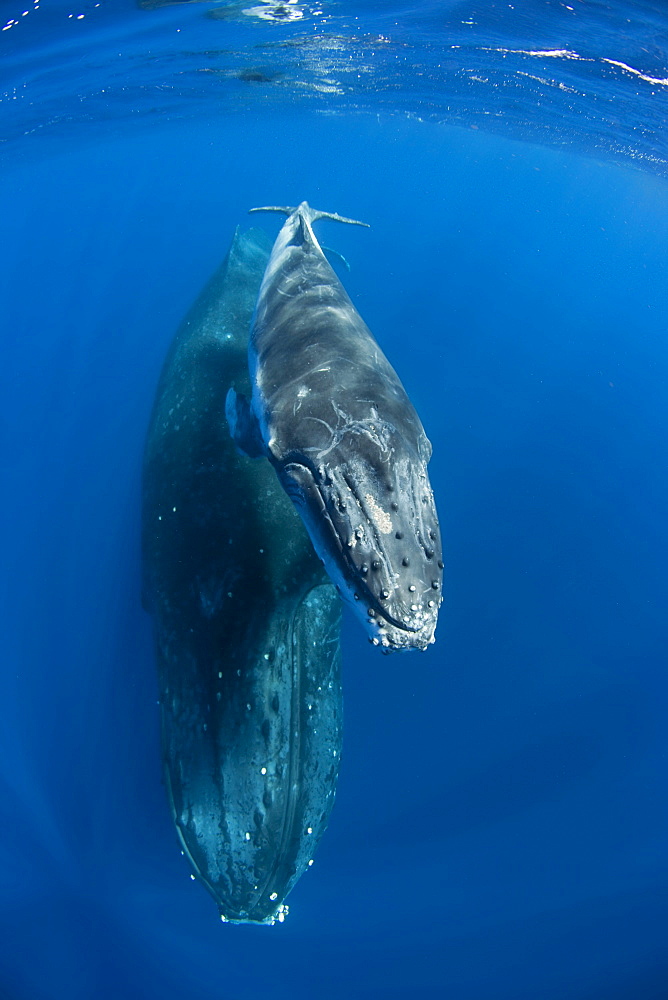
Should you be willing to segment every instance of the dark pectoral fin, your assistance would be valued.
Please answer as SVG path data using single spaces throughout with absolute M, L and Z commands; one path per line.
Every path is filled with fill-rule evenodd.
M 230 433 L 238 449 L 252 459 L 266 455 L 266 450 L 257 421 L 245 396 L 238 393 L 231 387 L 227 393 L 225 411 Z

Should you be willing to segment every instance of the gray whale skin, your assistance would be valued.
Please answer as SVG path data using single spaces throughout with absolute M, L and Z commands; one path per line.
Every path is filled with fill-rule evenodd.
M 192 308 L 175 337 L 161 375 L 146 442 L 143 476 L 143 602 L 153 617 L 159 681 L 164 779 L 173 822 L 194 872 L 212 894 L 224 921 L 266 923 L 284 920 L 286 895 L 310 863 L 333 806 L 341 749 L 340 602 L 313 551 L 305 529 L 268 465 L 240 456 L 230 437 L 225 419 L 225 394 L 229 385 L 248 392 L 247 332 L 270 246 L 266 236 L 253 230 L 235 236 L 228 256 Z
M 385 650 L 424 649 L 433 642 L 441 595 L 443 564 L 439 523 L 426 468 L 432 451 L 419 418 L 400 381 L 329 264 L 313 232 L 312 223 L 321 218 L 364 225 L 337 215 L 315 210 L 304 201 L 296 208 L 269 207 L 250 211 L 279 211 L 288 215 L 272 249 L 259 294 L 249 340 L 249 366 L 252 384 L 251 402 L 230 389 L 226 409 L 231 431 L 240 448 L 250 455 L 266 455 L 302 517 L 316 549 L 336 586 L 365 625 L 371 642 Z

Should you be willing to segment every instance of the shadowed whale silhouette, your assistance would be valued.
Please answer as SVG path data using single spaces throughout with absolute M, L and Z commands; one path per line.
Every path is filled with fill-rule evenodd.
M 332 809 L 341 752 L 340 601 L 313 550 L 305 529 L 269 467 L 239 455 L 230 438 L 223 410 L 228 385 L 248 390 L 247 334 L 270 244 L 261 231 L 235 236 L 228 256 L 187 315 L 172 344 L 162 372 L 147 437 L 143 477 L 143 604 L 153 616 L 159 679 L 164 776 L 171 811 L 181 844 L 197 875 L 215 899 L 224 921 L 269 923 L 285 918 L 284 898 L 311 861 Z
M 365 225 L 338 215 L 314 210 L 305 201 L 296 208 L 269 207 L 250 211 L 278 211 L 289 215 L 273 246 L 257 300 L 249 342 L 249 365 L 252 384 L 251 402 L 231 388 L 225 409 L 232 434 L 240 449 L 250 456 L 266 455 L 300 514 L 331 579 L 366 626 L 371 642 L 387 650 L 426 648 L 433 640 L 440 602 L 443 566 L 439 525 L 427 468 L 432 449 L 418 416 L 401 383 L 325 257 L 312 229 L 313 222 L 320 218 Z

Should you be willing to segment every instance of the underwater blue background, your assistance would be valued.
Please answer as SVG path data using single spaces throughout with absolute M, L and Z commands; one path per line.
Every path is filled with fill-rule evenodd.
M 464 127 L 379 114 L 322 116 L 310 108 L 257 108 L 253 113 L 52 133 L 42 146 L 1 145 L 3 206 L 0 252 L 4 653 L 0 670 L 0 997 L 4 1000 L 175 997 L 214 1000 L 447 997 L 453 1000 L 660 1000 L 668 996 L 668 811 L 666 806 L 668 403 L 668 189 L 660 171 Z M 213 903 L 181 857 L 161 784 L 157 696 L 150 623 L 140 606 L 139 522 L 141 453 L 157 377 L 174 330 L 255 205 L 301 201 L 370 222 L 370 231 L 319 224 L 318 234 L 351 262 L 345 287 L 401 376 L 435 448 L 430 468 L 444 536 L 446 569 L 437 643 L 424 654 L 378 655 L 352 618 L 343 625 L 344 752 L 337 802 L 314 864 L 289 897 L 290 915 L 276 928 L 221 925 Z M 272 237 L 280 222 L 261 217 Z

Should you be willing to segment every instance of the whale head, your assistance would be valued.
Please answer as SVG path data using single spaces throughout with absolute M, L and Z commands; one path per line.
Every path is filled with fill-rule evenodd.
M 433 640 L 441 598 L 443 564 L 439 525 L 425 459 L 397 443 L 391 463 L 373 463 L 363 454 L 332 455 L 326 464 L 314 464 L 302 455 L 290 455 L 278 471 L 283 484 L 301 515 L 316 550 L 333 582 L 364 624 L 371 642 L 385 651 L 416 649 L 424 650 Z

